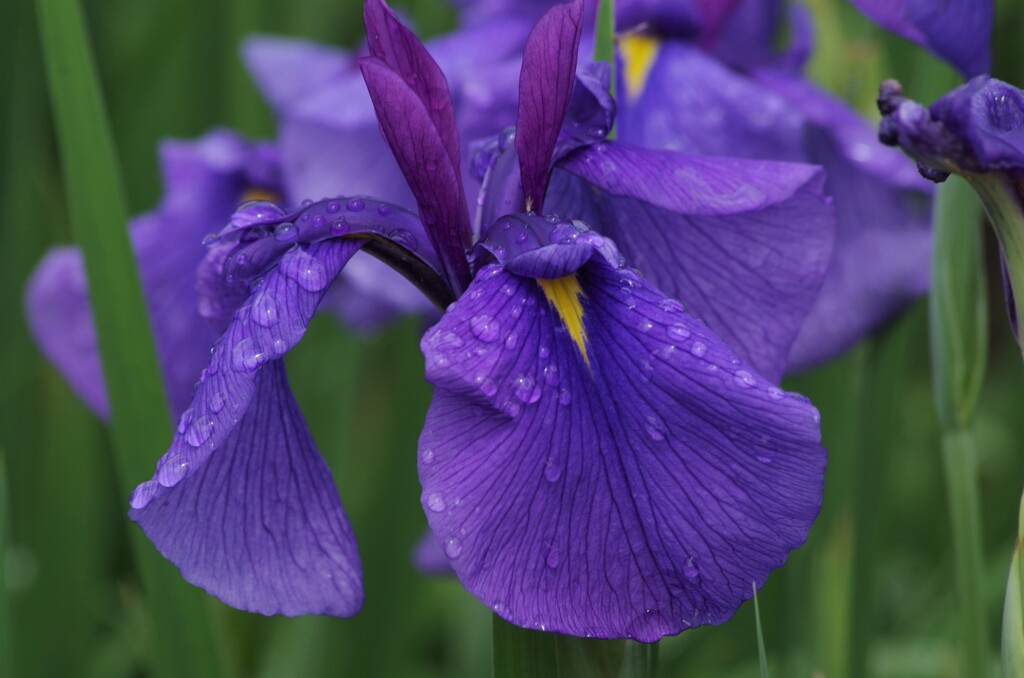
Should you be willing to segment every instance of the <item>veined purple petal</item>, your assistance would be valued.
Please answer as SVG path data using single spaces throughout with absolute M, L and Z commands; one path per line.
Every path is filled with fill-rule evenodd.
M 577 216 L 615 240 L 628 260 L 668 294 L 683 301 L 691 313 L 704 320 L 761 374 L 778 383 L 785 369 L 790 348 L 822 284 L 832 252 L 835 230 L 833 207 L 823 193 L 824 176 L 820 168 L 804 165 L 693 156 L 664 151 L 650 151 L 616 143 L 591 146 L 567 158 L 559 166 L 569 174 L 556 175 L 549 196 L 550 208 Z
M 819 443 L 818 412 L 802 398 L 782 392 L 745 365 L 716 335 L 641 278 L 596 255 L 567 278 L 551 283 L 577 299 L 585 356 L 563 314 L 573 312 L 571 303 L 554 306 L 537 280 L 516 276 L 495 263 L 480 270 L 468 291 L 423 339 L 427 378 L 437 387 L 419 443 L 423 510 L 462 584 L 498 614 L 517 625 L 575 635 L 652 641 L 697 625 L 723 623 L 805 537 L 820 504 L 825 455 Z
M 991 59 L 990 44 L 994 10 L 993 0 L 851 0 L 852 4 L 871 19 L 883 27 L 927 49 L 950 63 L 967 78 L 989 72 Z
M 573 0 L 550 9 L 534 27 L 526 43 L 520 80 L 515 145 L 519 158 L 522 185 L 528 211 L 542 207 L 549 168 L 557 139 L 565 118 L 573 88 L 577 56 L 582 28 L 583 0 Z
M 278 258 L 271 270 L 252 282 L 248 302 L 238 308 L 222 338 L 215 346 L 190 406 L 181 417 L 172 444 L 160 460 L 153 478 L 137 487 L 131 498 L 131 518 L 138 521 L 160 551 L 180 568 L 184 577 L 227 603 L 262 614 L 354 614 L 361 603 L 358 562 L 351 533 L 325 466 L 318 456 L 288 388 L 280 360 L 299 340 L 327 289 L 362 242 L 342 239 L 293 247 Z
M 340 503 L 330 472 L 317 450 L 286 381 L 283 362 L 274 360 L 256 375 L 252 402 L 233 429 L 199 467 L 168 489 L 158 485 L 161 472 L 169 477 L 177 473 L 174 464 L 189 463 L 166 458 L 157 479 L 139 487 L 132 502 L 141 504 L 151 492 L 156 496 L 128 513 L 165 557 L 178 566 L 184 578 L 234 607 L 264 614 L 353 616 L 362 606 L 361 570 L 354 535 Z M 196 418 L 186 430 L 185 439 L 198 440 L 207 435 L 202 427 L 215 425 Z
M 461 291 L 469 278 L 469 272 L 464 253 L 471 232 L 470 221 L 458 172 L 423 103 L 402 77 L 376 58 L 366 58 L 359 62 L 384 134 L 414 195 L 431 242 L 441 261 L 447 278 L 456 292 Z
M 459 138 L 452 101 L 445 75 L 415 34 L 402 24 L 383 0 L 364 0 L 364 17 L 370 54 L 385 63 L 389 68 L 402 77 L 423 103 L 451 160 L 453 167 L 458 171 L 460 161 Z
M 172 413 L 177 417 L 190 402 L 193 386 L 209 357 L 209 346 L 217 336 L 198 312 L 195 271 L 206 253 L 202 238 L 226 223 L 246 192 L 255 189 L 274 192 L 280 190 L 275 151 L 268 144 L 252 144 L 225 130 L 215 130 L 195 141 L 164 141 L 159 150 L 165 192 L 156 210 L 131 220 L 129 234 L 138 266 Z M 101 416 L 107 416 L 108 407 L 81 256 L 76 248 L 60 248 L 43 260 L 30 280 L 25 303 L 29 325 L 44 354 L 51 360 L 83 400 Z

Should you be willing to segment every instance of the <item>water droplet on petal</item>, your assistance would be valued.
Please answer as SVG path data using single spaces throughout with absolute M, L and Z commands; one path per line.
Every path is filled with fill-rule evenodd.
M 504 404 L 503 410 L 507 416 L 514 418 L 517 417 L 521 410 L 520 404 L 514 401 L 510 400 Z
M 691 354 L 696 357 L 701 358 L 705 356 L 707 352 L 707 346 L 703 343 L 699 341 L 694 341 L 690 349 Z
M 217 391 L 210 396 L 210 408 L 213 413 L 216 414 L 222 411 L 226 403 L 226 399 L 222 393 Z
M 1019 94 L 1015 96 L 1013 91 L 1005 87 L 994 87 L 988 102 L 988 112 L 991 123 L 998 128 L 1008 132 L 1019 128 L 1024 122 L 1024 111 L 1021 106 L 1021 98 Z
M 434 459 L 435 455 L 433 449 L 429 448 L 423 448 L 420 452 L 420 457 L 423 464 L 428 465 L 432 463 Z
M 450 536 L 445 539 L 444 550 L 447 556 L 452 559 L 458 558 L 462 551 L 462 545 L 458 538 L 453 536 Z
M 198 447 L 207 441 L 212 436 L 214 429 L 214 423 L 213 419 L 205 415 L 195 420 L 188 428 L 185 437 L 187 443 L 194 447 Z
M 680 323 L 676 323 L 669 327 L 668 334 L 671 338 L 682 341 L 689 338 L 691 334 L 690 330 Z
M 560 382 L 560 377 L 557 365 L 553 364 L 550 364 L 543 369 L 543 375 L 545 383 L 552 385 L 556 385 Z
M 557 460 L 552 457 L 548 457 L 545 463 L 544 470 L 544 474 L 547 481 L 552 482 L 556 482 L 560 479 L 562 471 L 561 465 Z
M 564 386 L 559 389 L 558 403 L 564 406 L 570 404 L 572 399 L 571 391 L 566 387 Z
M 192 410 L 190 409 L 185 411 L 180 415 L 176 431 L 177 429 L 178 434 L 184 434 L 187 428 L 188 424 L 191 419 L 192 414 Z
M 387 216 L 391 213 L 391 209 L 387 204 L 379 204 L 377 209 L 380 216 Z
M 318 292 L 326 287 L 329 282 L 327 271 L 321 261 L 300 248 L 296 250 L 291 261 L 287 262 L 285 269 L 286 273 L 291 277 L 304 289 L 310 292 Z
M 236 344 L 232 351 L 232 367 L 237 371 L 254 371 L 266 361 L 266 357 L 261 348 L 255 345 L 251 337 L 246 337 Z
M 643 332 L 648 332 L 653 328 L 653 324 L 650 320 L 644 319 L 638 325 L 638 329 Z
M 700 575 L 699 568 L 696 566 L 694 558 L 690 558 L 684 565 L 683 572 L 686 577 L 691 580 L 694 580 Z
M 443 497 L 440 493 L 431 493 L 427 499 L 427 505 L 430 510 L 436 512 L 442 512 L 448 507 Z
M 644 423 L 644 429 L 652 440 L 657 441 L 662 441 L 665 437 L 665 425 L 658 415 L 652 413 L 647 416 Z
M 279 320 L 277 304 L 270 294 L 262 293 L 256 300 L 253 305 L 253 316 L 256 323 L 262 327 L 267 328 L 273 327 Z
M 782 399 L 784 393 L 779 387 L 772 386 L 767 389 L 767 393 L 771 399 L 776 400 Z
M 751 373 L 745 370 L 739 370 L 735 372 L 735 382 L 742 387 L 747 388 L 755 385 L 756 381 Z
M 769 464 L 772 462 L 772 458 L 767 455 L 757 455 L 756 459 L 760 462 L 764 464 Z
M 510 350 L 514 349 L 517 345 L 518 337 L 515 332 L 511 332 L 506 338 L 505 343 L 505 347 Z
M 159 484 L 165 487 L 172 487 L 182 480 L 187 475 L 189 467 L 189 463 L 183 454 L 174 454 L 164 459 L 157 472 L 157 480 Z
M 470 323 L 472 331 L 476 337 L 485 342 L 490 343 L 495 342 L 498 338 L 501 330 L 499 322 L 486 314 L 481 314 L 471 318 Z
M 365 206 L 364 201 L 358 198 L 353 198 L 348 201 L 346 206 L 348 211 L 353 212 L 359 212 L 363 210 Z
M 560 556 L 558 552 L 555 548 L 551 548 L 548 553 L 545 560 L 547 567 L 554 569 L 557 568 L 560 563 Z
M 680 302 L 674 299 L 666 298 L 659 301 L 658 305 L 663 311 L 671 313 L 684 312 L 684 307 Z
M 330 226 L 330 234 L 336 236 L 346 235 L 350 230 L 350 226 L 344 218 L 342 218 L 332 222 Z
M 533 403 L 540 399 L 542 393 L 542 389 L 531 376 L 521 375 L 513 381 L 514 394 L 517 398 L 524 403 L 529 404 Z
M 337 201 L 332 201 L 327 204 L 326 208 L 327 212 L 332 213 L 337 213 L 340 209 L 340 205 Z
M 298 232 L 294 224 L 289 222 L 285 222 L 276 226 L 274 230 L 274 239 L 279 242 L 287 242 L 295 240 L 298 236 Z

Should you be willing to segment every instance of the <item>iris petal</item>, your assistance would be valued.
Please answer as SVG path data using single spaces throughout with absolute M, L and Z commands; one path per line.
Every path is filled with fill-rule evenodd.
M 535 280 L 515 275 L 495 263 L 481 269 L 467 293 L 422 340 L 428 379 L 437 387 L 420 441 L 419 462 L 423 505 L 432 528 L 463 585 L 501 616 L 519 625 L 578 635 L 654 640 L 700 624 L 724 622 L 804 538 L 819 508 L 824 462 L 816 411 L 802 398 L 782 392 L 741 362 L 717 336 L 633 272 L 615 267 L 595 246 L 593 256 L 574 273 L 579 282 L 590 366 Z

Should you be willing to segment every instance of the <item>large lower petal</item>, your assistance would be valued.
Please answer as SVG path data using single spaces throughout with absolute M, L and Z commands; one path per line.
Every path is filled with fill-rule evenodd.
M 160 551 L 180 568 L 185 578 L 229 604 L 259 613 L 296 615 L 305 613 L 354 614 L 362 603 L 355 544 L 325 465 L 320 459 L 286 384 L 281 359 L 299 340 L 329 286 L 361 243 L 353 240 L 330 240 L 307 245 L 296 245 L 277 258 L 270 270 L 250 282 L 248 298 L 234 313 L 223 336 L 214 347 L 191 404 L 180 419 L 177 430 L 152 479 L 138 486 L 131 497 L 131 517 L 141 525 Z M 225 260 L 240 267 L 240 255 Z M 224 275 L 231 280 L 235 270 L 228 268 Z
M 494 264 L 481 269 L 467 293 L 422 340 L 428 379 L 437 387 L 420 442 L 419 463 L 425 514 L 463 585 L 501 616 L 518 625 L 582 636 L 630 637 L 649 642 L 694 626 L 725 621 L 805 537 L 819 507 L 825 459 L 819 440 L 818 412 L 802 398 L 785 393 L 755 374 L 710 330 L 631 271 L 611 266 L 595 244 L 593 257 L 574 273 L 550 282 L 520 277 Z
M 767 378 L 778 383 L 786 367 L 790 348 L 821 287 L 832 252 L 836 226 L 832 208 L 823 192 L 824 175 L 818 167 L 803 165 L 693 156 L 673 152 L 644 150 L 620 144 L 595 145 L 566 159 L 561 165 L 565 172 L 553 182 L 548 205 L 563 214 L 577 216 L 616 241 L 629 262 L 642 270 L 659 289 L 680 300 Z

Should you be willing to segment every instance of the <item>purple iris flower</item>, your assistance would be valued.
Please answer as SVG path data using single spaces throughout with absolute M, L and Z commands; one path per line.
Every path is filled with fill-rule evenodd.
M 680 304 L 628 266 L 613 241 L 583 222 L 594 217 L 624 237 L 654 239 L 721 302 L 721 314 L 758 302 L 775 289 L 783 300 L 821 283 L 832 242 L 830 205 L 820 194 L 821 172 L 814 167 L 693 157 L 603 142 L 612 114 L 605 71 L 597 67 L 575 74 L 583 7 L 580 1 L 554 8 L 532 29 L 524 55 L 515 130 L 500 135 L 475 164 L 485 177 L 475 219 L 467 208 L 453 104 L 441 68 L 381 0 L 367 0 L 365 9 L 370 55 L 359 62 L 383 132 L 415 200 L 418 214 L 387 202 L 360 196 L 324 200 L 287 212 L 269 202 L 244 204 L 213 242 L 199 274 L 202 306 L 224 331 L 156 474 L 133 492 L 130 515 L 186 578 L 233 606 L 262 613 L 351 615 L 361 606 L 360 568 L 354 538 L 331 481 L 287 385 L 282 357 L 298 341 L 329 286 L 359 249 L 388 262 L 446 311 L 421 342 L 428 379 L 436 388 L 418 448 L 422 501 L 432 529 L 463 585 L 498 614 L 516 624 L 578 635 L 652 640 L 701 624 L 723 622 L 804 539 L 819 509 L 825 460 L 817 411 L 804 398 L 783 392 Z M 778 371 L 781 359 L 755 350 L 749 354 Z M 790 313 L 768 299 L 765 315 Z
M 280 182 L 276 152 L 268 143 L 249 143 L 227 130 L 215 130 L 195 142 L 167 141 L 160 146 L 160 161 L 166 192 L 155 211 L 132 219 L 130 227 L 131 244 L 136 257 L 172 413 L 176 417 L 190 404 L 193 386 L 209 359 L 209 347 L 217 335 L 199 312 L 195 271 L 207 252 L 201 241 L 214 224 L 225 223 L 240 202 L 252 196 L 279 194 Z M 81 399 L 102 418 L 108 417 L 109 411 L 81 253 L 76 246 L 52 248 L 32 274 L 26 289 L 25 308 L 30 329 L 43 354 L 55 365 Z

